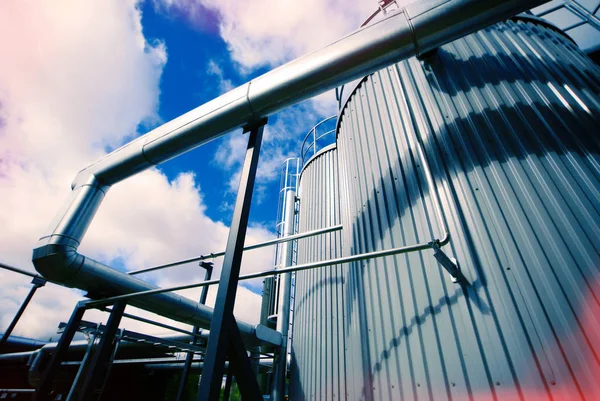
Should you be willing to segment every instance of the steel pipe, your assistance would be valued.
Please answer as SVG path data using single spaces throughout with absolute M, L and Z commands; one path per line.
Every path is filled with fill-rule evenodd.
M 290 62 L 255 79 L 195 109 L 116 150 L 80 172 L 73 182 L 71 197 L 40 240 L 33 252 L 33 263 L 38 272 L 50 280 L 87 291 L 94 297 L 108 297 L 136 292 L 144 292 L 151 296 L 131 298 L 132 305 L 185 323 L 208 329 L 214 310 L 177 294 L 168 294 L 152 285 L 77 253 L 78 246 L 110 186 L 143 170 L 172 158 L 218 137 L 231 130 L 242 126 L 345 83 L 415 55 L 419 55 L 486 26 L 537 6 L 545 2 L 540 0 L 429 0 L 412 4 L 335 42 L 320 50 Z M 258 332 L 273 334 L 246 323 L 238 322 L 240 331 L 246 339 L 256 339 Z
M 283 237 L 265 241 L 260 243 L 254 244 L 244 247 L 243 251 L 247 251 L 269 246 L 275 245 L 298 239 L 340 230 L 344 227 L 341 225 L 337 225 L 335 226 L 329 227 L 297 234 L 287 237 Z M 127 274 L 134 275 L 148 272 L 177 266 L 193 262 L 216 258 L 225 255 L 225 250 L 220 252 L 207 254 L 196 257 L 166 264 L 143 269 L 131 271 Z
M 303 264 L 285 268 L 267 270 L 240 276 L 239 281 L 272 276 L 279 274 L 295 272 L 333 265 L 348 263 L 375 258 L 390 256 L 411 252 L 432 249 L 437 245 L 442 246 L 448 243 L 450 237 L 447 231 L 443 239 L 433 241 L 379 251 L 370 252 L 333 259 Z M 126 294 L 112 297 L 101 300 L 87 302 L 88 307 L 92 308 L 96 308 L 109 303 L 114 303 L 115 301 L 143 296 L 159 294 L 168 292 L 201 287 L 212 285 L 219 284 L 220 279 L 213 279 L 197 283 L 165 288 L 162 288 L 135 293 Z

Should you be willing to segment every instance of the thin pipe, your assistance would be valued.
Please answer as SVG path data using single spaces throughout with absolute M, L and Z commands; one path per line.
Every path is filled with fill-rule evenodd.
M 272 276 L 284 273 L 301 271 L 316 268 L 382 257 L 429 249 L 432 249 L 435 244 L 442 246 L 448 243 L 450 235 L 446 232 L 445 236 L 440 241 L 436 240 L 429 242 L 385 250 L 371 252 L 328 260 L 298 265 L 280 269 L 273 269 L 240 276 L 238 280 L 246 280 Z M 169 292 L 201 287 L 217 284 L 219 284 L 219 278 L 198 283 L 151 290 L 121 295 L 94 301 L 88 301 L 86 306 L 90 308 L 95 308 L 102 305 L 114 303 L 115 301 L 148 295 L 159 294 Z
M 287 237 L 278 238 L 247 246 L 242 250 L 247 251 L 257 249 L 299 239 L 340 230 L 344 227 L 341 225 L 334 226 L 302 233 Z M 127 274 L 134 275 L 144 273 L 161 269 L 173 267 L 185 264 L 224 256 L 225 251 L 207 254 L 196 257 L 153 267 L 132 271 Z
M 43 277 L 38 274 L 32 273 L 22 269 L 12 266 L 0 262 L 0 268 L 18 273 L 33 278 L 37 278 L 44 279 Z
M 28 294 L 22 303 L 14 317 L 9 325 L 5 331 L 0 341 L 0 351 L 3 346 L 8 340 L 13 331 L 21 317 L 34 295 L 38 288 L 44 286 L 46 281 L 40 277 L 34 277 L 33 281 L 33 285 Z
M 178 328 L 174 326 L 169 325 L 138 316 L 127 313 L 123 313 L 123 317 L 149 324 L 159 327 L 178 332 L 194 337 L 202 339 L 206 339 L 208 336 L 208 331 L 203 330 L 198 334 L 194 334 L 193 332 Z M 110 313 L 112 309 L 104 307 L 97 308 L 108 313 Z

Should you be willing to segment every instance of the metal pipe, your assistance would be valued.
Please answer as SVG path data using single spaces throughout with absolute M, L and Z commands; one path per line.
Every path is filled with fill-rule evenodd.
M 289 323 L 291 283 L 291 273 L 284 273 L 279 276 L 280 287 L 279 290 L 279 306 L 276 329 L 282 336 L 282 344 L 279 350 L 274 369 L 274 374 L 272 394 L 273 401 L 280 401 L 284 399 L 285 395 L 285 387 L 287 356 L 287 350 Z M 288 237 L 293 235 L 295 227 L 295 216 L 296 194 L 294 190 L 288 190 L 285 195 L 285 215 L 283 236 Z M 277 270 L 292 266 L 293 252 L 293 242 L 285 242 L 282 250 L 281 263 Z
M 0 351 L 3 346 L 8 340 L 11 334 L 31 300 L 37 289 L 45 285 L 46 281 L 42 278 L 38 276 L 34 276 L 32 282 L 33 286 L 19 308 L 13 319 L 5 331 L 0 341 Z
M 447 231 L 444 237 L 440 240 L 433 241 L 379 251 L 370 252 L 322 261 L 308 263 L 280 269 L 272 269 L 240 276 L 239 280 L 246 280 L 277 275 L 278 274 L 293 272 L 334 265 L 353 262 L 375 258 L 388 256 L 429 249 L 433 249 L 434 245 L 442 246 L 448 243 L 449 239 L 449 235 Z M 217 284 L 219 284 L 219 278 L 198 283 L 158 289 L 122 295 L 108 298 L 96 301 L 88 301 L 87 305 L 91 308 L 94 308 L 108 303 L 112 303 L 119 300 L 132 298 L 142 296 L 158 294 L 167 292 L 202 287 Z
M 278 238 L 247 246 L 242 250 L 247 251 L 257 249 L 264 247 L 275 245 L 298 239 L 331 232 L 343 229 L 342 224 L 330 227 L 301 233 L 287 237 Z M 192 258 L 157 266 L 131 271 L 127 274 L 134 275 L 148 272 L 177 266 L 193 262 L 220 257 L 224 255 L 225 251 L 207 254 Z
M 38 272 L 50 280 L 81 289 L 97 297 L 108 297 L 142 291 L 153 296 L 132 298 L 132 305 L 182 322 L 209 328 L 214 310 L 176 294 L 164 294 L 164 291 L 77 253 L 78 246 L 110 186 L 143 170 L 172 158 L 218 137 L 231 130 L 257 120 L 335 87 L 415 55 L 419 55 L 494 23 L 542 4 L 546 0 L 431 0 L 411 4 L 313 53 L 290 62 L 255 79 L 195 109 L 116 150 L 80 172 L 73 182 L 71 196 L 65 206 L 39 241 L 33 252 L 33 263 Z M 248 339 L 256 339 L 259 332 L 276 336 L 267 329 L 238 321 L 240 332 Z
M 0 263 L 0 268 L 18 273 L 32 278 L 36 278 L 44 279 L 40 275 L 33 273 L 27 271 L 10 265 L 5 264 L 1 262 Z

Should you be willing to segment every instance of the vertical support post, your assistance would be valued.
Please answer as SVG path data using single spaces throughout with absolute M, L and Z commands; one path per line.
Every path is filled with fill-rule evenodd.
M 82 401 L 89 401 L 97 398 L 98 394 L 95 393 L 103 382 L 105 376 L 115 343 L 115 339 L 121 319 L 125 310 L 126 305 L 125 301 L 117 301 L 113 306 L 103 334 L 102 335 L 96 351 L 88 368 L 79 395 L 78 399 Z
M 223 398 L 222 396 L 223 401 L 229 401 L 233 374 L 231 370 L 228 369 L 226 377 L 225 387 L 223 393 Z
M 92 335 L 90 343 L 89 343 L 76 375 L 73 382 L 70 390 L 67 396 L 66 401 L 72 401 L 75 392 L 79 381 L 82 374 L 84 370 L 90 355 L 93 348 L 100 325 L 98 324 L 95 331 Z
M 51 398 L 50 392 L 53 380 L 60 367 L 63 360 L 67 352 L 71 342 L 78 329 L 82 318 L 86 310 L 84 302 L 79 302 L 73 311 L 71 316 L 57 345 L 48 364 L 45 369 L 34 395 L 34 400 L 50 400 Z
M 275 359 L 274 366 L 274 377 L 272 393 L 272 397 L 273 401 L 280 401 L 284 400 L 285 394 L 285 386 L 287 362 L 287 351 L 290 309 L 291 281 L 292 273 L 285 273 L 280 276 L 279 306 L 276 329 L 282 334 L 283 342 Z M 287 190 L 285 197 L 285 214 L 283 238 L 294 234 L 295 224 L 295 205 L 296 195 L 294 190 Z M 280 268 L 288 267 L 292 265 L 293 255 L 293 241 L 289 241 L 282 244 L 282 260 Z
M 233 311 L 251 203 L 263 131 L 267 119 L 263 119 L 259 123 L 244 129 L 250 132 L 245 158 L 242 170 L 238 192 L 224 257 L 213 317 L 210 328 L 210 332 L 197 399 L 199 401 L 218 401 L 220 394 L 225 361 L 229 353 L 230 365 L 234 364 L 239 368 L 233 371 L 239 382 L 243 382 L 238 375 L 252 375 L 251 368 L 244 372 L 243 368 L 250 363 L 246 354 L 239 352 L 239 346 L 243 347 L 241 336 L 233 315 Z M 260 399 L 261 395 L 256 379 L 252 377 L 253 382 L 244 388 L 240 387 L 243 397 L 249 400 Z M 236 352 L 230 352 L 235 348 Z
M 34 277 L 32 281 L 33 286 L 30 290 L 28 294 L 15 315 L 13 319 L 5 331 L 0 341 L 0 350 L 7 341 L 15 327 L 31 300 L 38 288 L 42 287 L 46 284 L 46 280 L 38 277 Z
M 190 352 L 186 356 L 186 358 L 182 372 L 180 383 L 176 397 L 176 401 L 181 401 L 184 393 L 192 363 L 195 354 Z M 213 263 L 201 261 L 199 265 L 205 269 L 205 276 L 204 280 L 207 281 L 211 279 L 212 275 L 213 267 Z M 200 304 L 205 304 L 206 302 L 209 286 L 203 286 L 199 301 Z M 200 331 L 200 327 L 194 325 L 193 333 L 197 335 Z M 195 335 L 191 341 L 191 345 L 196 345 L 198 340 L 198 339 Z

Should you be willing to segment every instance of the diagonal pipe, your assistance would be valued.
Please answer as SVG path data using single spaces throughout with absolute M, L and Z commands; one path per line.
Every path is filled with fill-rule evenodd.
M 150 167 L 177 156 L 235 129 L 338 86 L 410 57 L 423 54 L 446 43 L 544 3 L 539 0 L 424 0 L 409 5 L 315 52 L 285 64 L 159 127 L 116 150 L 80 172 L 73 182 L 71 196 L 33 251 L 33 265 L 47 279 L 84 290 L 94 297 L 104 297 L 155 289 L 153 285 L 109 267 L 77 252 L 79 244 L 110 186 Z M 164 293 L 130 299 L 131 305 L 183 322 L 205 328 L 210 327 L 213 309 L 176 294 Z M 247 339 L 281 344 L 281 335 L 265 327 L 239 322 L 240 333 Z

